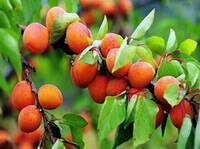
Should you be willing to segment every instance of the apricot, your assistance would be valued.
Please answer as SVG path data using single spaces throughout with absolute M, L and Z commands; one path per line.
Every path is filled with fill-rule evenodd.
M 32 144 L 28 142 L 24 142 L 24 143 L 20 145 L 18 149 L 34 149 L 33 145 Z
M 46 19 L 46 25 L 49 32 L 50 34 L 51 30 L 53 23 L 57 17 L 65 14 L 66 12 L 63 8 L 59 7 L 55 6 L 57 7 L 53 7 L 47 12 Z
M 95 76 L 98 70 L 98 62 L 95 63 L 91 65 L 91 64 L 84 63 L 80 62 L 78 62 L 78 60 L 81 54 L 79 54 L 75 59 L 73 69 L 74 72 L 74 76 L 79 83 L 83 85 L 87 84 L 91 82 Z
M 59 89 L 55 86 L 50 84 L 45 84 L 47 85 L 44 85 L 39 88 L 38 95 L 39 101 L 42 107 L 49 110 L 55 109 L 63 103 L 63 98 L 62 94 Z
M 133 8 L 132 1 L 130 0 L 119 0 L 117 6 L 118 4 L 118 7 L 120 11 L 122 14 L 126 14 L 130 13 L 131 9 Z
M 131 85 L 132 86 L 136 88 L 143 88 L 147 86 L 151 81 L 152 80 L 153 80 L 155 73 L 155 71 L 151 64 L 150 64 L 146 62 L 137 62 L 133 64 L 132 65 L 129 70 L 128 75 L 129 81 Z
M 67 134 L 65 138 L 66 138 L 67 141 L 73 142 L 73 139 L 71 134 Z M 67 143 L 64 143 L 65 147 L 72 149 L 76 148 L 74 146 Z
M 159 109 L 159 110 L 156 115 L 156 128 L 157 128 L 162 124 L 164 117 L 164 112 L 162 106 L 159 104 L 157 104 L 157 105 Z
M 33 105 L 35 102 L 35 96 L 31 89 L 31 88 L 30 84 L 25 81 L 19 81 L 21 82 L 17 83 L 12 92 L 11 99 L 15 108 L 20 111 L 21 110 L 25 107 L 29 105 Z
M 193 109 L 189 102 L 185 100 L 182 101 L 177 105 L 171 108 L 170 113 L 171 120 L 174 126 L 178 128 L 181 128 L 182 124 L 186 114 L 189 114 L 192 120 L 194 116 L 194 114 Z
M 92 1 L 94 0 L 80 0 L 80 4 L 83 8 L 87 8 L 92 6 Z
M 113 73 L 112 74 L 112 70 L 114 66 L 114 65 L 118 50 L 120 49 L 116 48 L 111 50 L 110 50 L 107 56 L 106 63 L 108 70 L 113 76 L 117 77 L 121 77 L 125 76 L 128 72 L 130 67 L 131 67 L 132 62 L 131 60 L 129 61 L 123 66 L 117 70 Z
M 29 51 L 34 54 L 39 54 L 45 51 L 47 48 L 49 41 L 49 33 L 46 27 L 41 24 L 37 23 L 32 23 L 28 25 L 24 32 L 23 37 L 23 41 L 24 45 L 28 51 Z
M 79 113 L 80 116 L 84 118 L 87 122 L 88 124 L 83 128 L 83 132 L 85 132 L 89 130 L 89 128 L 90 130 L 92 126 L 92 122 L 88 113 L 84 112 Z
M 109 77 L 105 75 L 97 74 L 93 80 L 94 81 L 90 82 L 88 87 L 89 93 L 91 97 L 95 102 L 99 103 L 103 103 L 105 101 L 106 93 L 106 88 L 108 83 L 110 79 Z
M 92 6 L 95 8 L 100 8 L 100 7 L 104 1 L 102 0 L 92 0 Z
M 145 94 L 144 95 L 145 98 L 148 92 L 144 89 L 132 88 L 131 87 L 128 91 L 127 99 L 128 97 L 129 101 L 133 95 L 137 95 L 137 99 L 135 100 L 138 100 L 138 98 L 141 94 Z
M 102 39 L 101 46 L 101 51 L 104 57 L 107 57 L 108 53 L 111 49 L 118 48 L 120 47 L 121 41 L 119 41 L 123 38 L 122 37 L 114 33 L 107 33 L 105 37 Z
M 100 8 L 100 9 L 104 15 L 110 16 L 115 14 L 116 12 L 116 6 L 114 1 L 112 0 L 107 0 L 103 2 L 102 1 Z
M 158 64 L 156 60 L 154 59 L 153 58 L 154 65 L 154 69 L 157 69 L 158 68 Z M 139 59 L 138 62 L 147 62 L 142 59 Z
M 80 15 L 81 20 L 88 26 L 92 26 L 96 21 L 95 15 L 93 11 L 91 10 L 85 10 L 87 11 L 83 11 Z
M 119 94 L 125 90 L 126 90 L 126 89 L 128 85 L 128 83 L 126 79 L 124 78 L 112 78 L 108 83 L 106 89 L 106 94 L 109 96 L 115 96 Z
M 89 46 L 88 39 L 86 38 L 91 38 L 92 36 L 90 31 L 87 26 L 79 22 L 75 22 L 71 23 L 67 28 L 66 33 L 66 40 L 70 48 L 74 53 L 78 54 L 82 52 L 85 48 Z
M 4 142 L 9 140 L 9 136 L 7 132 L 4 130 L 0 130 L 0 143 Z
M 168 103 L 164 97 L 164 94 L 168 86 L 172 84 L 176 84 L 179 85 L 180 83 L 177 79 L 171 76 L 165 76 L 161 78 L 156 82 L 154 90 L 155 95 L 158 99 L 159 100 L 163 103 L 165 104 L 169 104 Z
M 35 108 L 37 107 L 33 105 L 28 105 L 30 106 L 27 106 L 20 111 L 18 118 L 18 125 L 21 131 L 28 133 L 32 132 L 39 128 L 40 124 L 41 124 L 42 116 L 39 110 L 39 109 Z

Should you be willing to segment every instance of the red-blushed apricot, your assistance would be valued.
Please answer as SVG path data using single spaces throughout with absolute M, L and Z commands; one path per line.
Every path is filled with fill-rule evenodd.
M 4 130 L 0 130 L 0 143 L 4 142 L 9 140 L 9 136 L 7 132 Z
M 97 73 L 98 69 L 98 62 L 93 63 L 95 64 L 90 64 L 79 62 L 78 61 L 79 58 L 81 54 L 79 54 L 75 59 L 73 68 L 74 74 L 75 77 L 78 82 L 83 85 L 90 83 L 93 79 Z
M 118 48 L 120 47 L 121 41 L 119 41 L 123 38 L 122 37 L 114 33 L 107 33 L 105 37 L 102 39 L 101 46 L 101 51 L 104 57 L 107 57 L 108 54 L 111 49 Z
M 90 31 L 87 26 L 86 26 L 83 24 L 79 22 L 75 22 L 71 23 L 67 28 L 66 33 L 66 40 L 70 48 L 74 53 L 78 54 L 82 52 L 85 48 L 89 46 L 88 39 L 86 38 L 91 38 L 92 36 Z
M 131 60 L 129 61 L 123 66 L 117 70 L 113 73 L 112 74 L 112 70 L 114 66 L 115 61 L 117 54 L 117 53 L 119 49 L 115 48 L 115 49 L 110 50 L 108 54 L 106 59 L 106 63 L 108 70 L 113 76 L 117 77 L 121 77 L 125 76 L 128 72 L 130 67 L 131 67 L 132 62 Z
M 119 94 L 125 90 L 126 90 L 126 89 L 128 85 L 128 83 L 126 79 L 124 78 L 111 78 L 107 85 L 106 90 L 106 91 L 107 96 L 115 96 Z
M 17 83 L 12 92 L 11 99 L 12 97 L 12 101 L 15 108 L 20 111 L 21 110 L 25 107 L 29 105 L 33 105 L 35 102 L 35 97 L 33 92 L 32 92 L 30 84 L 29 84 L 25 81 L 19 81 L 21 82 Z
M 151 81 L 154 77 L 155 71 L 151 64 L 150 64 L 146 62 L 137 62 L 133 64 L 132 65 L 129 70 L 128 75 L 129 81 L 131 85 L 132 86 L 136 88 L 143 88 L 147 86 Z
M 27 106 L 20 111 L 18 118 L 18 125 L 21 131 L 28 133 L 32 132 L 39 128 L 40 124 L 41 124 L 42 116 L 39 110 L 39 109 L 35 108 L 37 107 L 33 105 L 28 105 L 30 106 Z
M 46 19 L 46 25 L 49 32 L 50 33 L 53 23 L 57 17 L 65 14 L 66 12 L 63 8 L 59 7 L 55 6 L 57 7 L 53 7 L 47 12 Z
M 24 45 L 28 51 L 29 51 L 34 54 L 39 54 L 45 51 L 47 48 L 49 41 L 49 33 L 46 27 L 41 24 L 37 23 L 32 23 L 28 25 L 24 32 L 23 37 L 23 41 Z
M 67 134 L 65 138 L 66 138 L 67 141 L 73 142 L 73 138 L 71 134 Z M 74 146 L 67 143 L 64 143 L 65 147 L 72 149 L 76 149 L 75 148 Z
M 95 8 L 100 8 L 100 7 L 104 1 L 102 0 L 92 0 L 92 6 Z
M 99 103 L 103 103 L 105 101 L 106 93 L 106 88 L 108 83 L 110 79 L 109 77 L 105 75 L 97 74 L 93 80 L 94 81 L 90 82 L 88 87 L 89 93 L 91 97 L 95 102 Z
M 132 1 L 130 0 L 119 0 L 117 6 L 118 4 L 118 7 L 120 11 L 122 14 L 126 14 L 130 13 L 131 9 L 133 8 Z
M 164 117 L 164 112 L 162 106 L 159 104 L 157 104 L 157 105 L 159 109 L 159 110 L 156 115 L 156 128 L 157 128 L 162 124 Z
M 154 65 L 154 69 L 157 69 L 158 67 L 157 61 L 154 59 L 153 58 Z M 147 62 L 142 59 L 139 59 L 138 62 Z
M 81 20 L 88 26 L 92 26 L 96 21 L 96 18 L 94 12 L 91 10 L 85 10 L 87 11 L 83 11 L 80 15 Z
M 185 100 L 182 101 L 177 105 L 171 108 L 170 113 L 170 117 L 172 122 L 175 127 L 180 128 L 181 128 L 182 124 L 186 114 L 189 114 L 192 120 L 194 116 L 194 114 L 193 109 L 189 102 Z
M 50 84 L 45 84 L 47 85 L 44 85 L 39 88 L 38 95 L 39 101 L 42 107 L 49 110 L 55 109 L 63 103 L 63 98 L 62 94 L 59 89 L 55 86 Z
M 114 15 L 115 14 L 117 9 L 116 10 L 116 5 L 114 1 L 112 0 L 107 0 L 103 2 L 102 1 L 100 8 L 100 9 L 104 15 L 111 16 L 109 15 Z
M 179 85 L 180 83 L 177 79 L 171 76 L 165 76 L 161 78 L 156 82 L 154 90 L 155 95 L 158 99 L 159 100 L 163 103 L 168 104 L 168 103 L 164 97 L 164 94 L 168 86 L 172 84 L 176 84 Z
M 83 132 L 85 132 L 89 130 L 89 128 L 90 130 L 92 126 L 92 122 L 88 113 L 84 112 L 79 113 L 80 116 L 84 118 L 87 122 L 88 124 L 83 128 Z
M 21 144 L 18 148 L 19 149 L 34 149 L 33 145 L 32 144 L 28 142 L 25 142 Z
M 172 107 L 171 106 L 169 103 L 160 103 L 165 111 L 168 113 L 169 113 Z
M 92 5 L 92 1 L 94 0 L 80 0 L 80 3 L 81 7 L 86 8 L 93 6 Z
M 143 94 L 145 98 L 148 92 L 146 91 L 148 90 L 135 88 L 130 88 L 128 91 L 127 98 L 130 100 L 133 95 L 137 95 L 137 99 L 135 100 L 138 100 L 138 97 L 142 94 Z

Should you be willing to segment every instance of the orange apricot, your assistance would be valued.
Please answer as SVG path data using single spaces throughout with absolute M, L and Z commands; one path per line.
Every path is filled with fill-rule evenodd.
M 92 6 L 92 1 L 94 0 L 80 0 L 80 4 L 83 8 L 87 8 Z
M 30 106 L 27 106 L 20 111 L 18 118 L 18 125 L 21 131 L 28 133 L 32 132 L 39 128 L 40 124 L 41 124 L 42 116 L 39 110 L 39 109 L 35 108 L 37 107 L 33 105 L 28 105 Z
M 138 100 L 138 96 L 141 96 L 139 95 L 144 94 L 144 96 L 145 98 L 147 93 L 148 93 L 145 89 L 131 88 L 128 90 L 127 98 L 130 100 L 133 95 L 137 95 L 137 99 L 135 100 Z
M 0 130 L 0 143 L 4 142 L 9 140 L 9 136 L 7 132 L 4 130 Z
M 83 128 L 83 132 L 85 132 L 89 130 L 92 126 L 92 122 L 88 113 L 84 112 L 79 113 L 80 116 L 84 118 L 87 122 L 88 124 Z
M 128 72 L 130 67 L 131 67 L 132 62 L 131 60 L 129 61 L 123 66 L 117 70 L 113 73 L 112 74 L 112 70 L 114 66 L 114 65 L 118 50 L 120 49 L 117 48 L 115 49 L 110 50 L 107 56 L 106 63 L 108 70 L 113 76 L 117 77 L 121 77 L 125 76 Z
M 105 101 L 106 93 L 106 87 L 110 79 L 109 77 L 105 75 L 97 74 L 93 80 L 94 81 L 90 82 L 88 87 L 89 93 L 91 97 L 95 102 L 99 103 L 103 103 Z
M 157 104 L 157 105 L 159 109 L 159 110 L 156 115 L 156 128 L 157 128 L 162 124 L 164 117 L 164 112 L 162 106 L 159 104 Z
M 189 114 L 192 120 L 194 116 L 194 114 L 193 109 L 189 102 L 185 100 L 182 101 L 177 105 L 171 108 L 170 113 L 170 117 L 172 122 L 175 127 L 180 128 L 181 128 L 182 124 L 186 114 Z
M 71 134 L 67 134 L 65 138 L 66 138 L 67 141 L 73 142 L 73 138 Z M 65 147 L 72 149 L 76 149 L 75 148 L 74 146 L 67 143 L 64 143 Z
M 55 109 L 63 103 L 63 98 L 62 94 L 59 89 L 55 86 L 50 84 L 45 84 L 47 85 L 44 85 L 39 88 L 38 95 L 39 101 L 42 107 L 49 110 Z
M 122 37 L 114 33 L 107 33 L 105 37 L 102 39 L 101 46 L 101 51 L 104 57 L 107 57 L 108 54 L 111 49 L 118 48 L 120 47 L 121 41 L 119 41 L 123 38 Z
M 85 48 L 89 46 L 89 43 L 87 38 L 91 38 L 92 36 L 90 31 L 87 26 L 79 22 L 75 22 L 71 23 L 67 28 L 66 33 L 66 40 L 70 48 L 74 53 L 78 54 L 82 52 Z
M 49 33 L 46 27 L 41 24 L 37 23 L 32 23 L 28 25 L 24 32 L 23 37 L 23 41 L 24 45 L 28 51 L 29 51 L 34 54 L 39 54 L 45 51 L 47 48 L 49 41 Z
M 28 142 L 25 142 L 21 144 L 18 148 L 19 149 L 34 149 L 33 145 L 32 144 Z
M 118 4 L 118 7 L 120 11 L 122 14 L 126 14 L 130 13 L 131 9 L 133 8 L 132 1 L 130 0 L 119 0 L 117 6 Z
M 81 20 L 88 26 L 92 26 L 96 21 L 96 19 L 93 11 L 91 10 L 85 10 L 87 11 L 83 11 L 80 15 Z
M 168 103 L 164 97 L 164 94 L 168 86 L 172 84 L 176 84 L 179 85 L 180 83 L 177 79 L 171 76 L 165 76 L 161 78 L 156 82 L 154 90 L 155 95 L 158 99 L 159 100 L 163 103 L 165 104 L 169 104 Z
M 126 89 L 128 85 L 128 83 L 126 79 L 124 78 L 112 78 L 108 83 L 106 89 L 106 94 L 109 96 L 115 96 L 119 94 L 125 90 L 126 90 Z
M 103 2 L 102 1 L 100 8 L 100 9 L 104 15 L 110 16 L 115 14 L 116 12 L 116 5 L 114 1 L 112 0 L 107 0 Z
M 51 32 L 51 30 L 53 23 L 57 17 L 65 14 L 66 12 L 63 8 L 55 6 L 56 7 L 52 7 L 47 13 L 46 18 L 46 25 L 49 32 Z
M 147 86 L 151 81 L 152 80 L 153 80 L 155 72 L 154 68 L 148 63 L 146 62 L 137 62 L 133 64 L 132 65 L 129 70 L 128 75 L 129 81 L 131 85 L 132 86 L 136 88 L 143 88 Z
M 25 107 L 29 105 L 33 105 L 35 102 L 35 96 L 31 89 L 31 88 L 30 84 L 25 81 L 19 81 L 21 82 L 17 83 L 12 92 L 11 99 L 12 97 L 12 101 L 15 108 L 20 111 L 21 110 Z

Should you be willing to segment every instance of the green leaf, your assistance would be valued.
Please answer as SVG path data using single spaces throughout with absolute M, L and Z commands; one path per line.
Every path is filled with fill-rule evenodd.
M 58 0 L 47 0 L 48 3 L 50 7 L 53 7 L 58 5 Z
M 121 47 L 119 50 L 117 53 L 117 54 L 114 66 L 112 70 L 112 72 L 114 72 L 125 65 L 135 56 L 136 52 L 137 46 L 130 45 L 126 45 L 123 49 Z
M 21 0 L 10 0 L 11 4 L 20 10 L 22 10 L 22 5 Z
M 35 1 L 31 0 L 22 0 L 22 4 L 24 17 L 26 23 L 30 21 L 33 17 L 36 12 L 40 9 L 41 9 L 42 3 L 42 1 L 40 0 L 33 0 Z
M 154 132 L 155 128 L 156 115 L 158 111 L 158 107 L 157 107 L 156 103 L 150 100 L 142 98 L 141 97 L 137 103 L 136 111 L 135 116 L 134 131 L 133 137 L 134 143 L 134 147 L 138 147 L 137 146 L 146 142 L 150 139 L 152 133 Z
M 81 128 L 77 128 L 77 127 L 70 126 L 70 128 L 72 136 L 74 142 L 79 145 L 81 149 L 85 148 L 84 147 L 84 143 L 82 139 L 83 139 L 83 133 Z
M 93 44 L 92 46 L 90 46 L 84 49 L 79 58 L 78 61 L 79 62 L 91 64 L 93 64 L 97 61 L 98 57 L 94 56 L 93 53 L 94 52 L 89 51 L 93 48 L 94 48 Z
M 196 126 L 195 133 L 194 145 L 194 149 L 199 149 L 200 147 L 200 112 L 198 112 L 198 121 Z
M 87 124 L 86 120 L 82 117 L 78 115 L 74 114 L 67 114 L 63 116 L 63 121 L 65 125 L 66 123 L 66 125 L 75 127 L 80 128 L 84 128 Z
M 0 87 L 7 95 L 11 95 L 10 94 L 9 86 L 1 72 L 0 73 Z
M 188 74 L 189 80 L 191 87 L 193 87 L 197 81 L 198 77 L 200 73 L 200 70 L 196 67 L 197 66 L 192 63 L 188 62 L 187 65 L 187 69 L 189 73 Z
M 181 51 L 186 54 L 189 55 L 195 50 L 197 46 L 197 42 L 195 40 L 189 39 L 187 39 L 181 43 L 179 48 L 180 50 Z
M 96 40 L 101 40 L 106 34 L 108 30 L 108 24 L 106 16 L 104 16 L 104 19 L 101 25 L 97 35 L 96 38 Z
M 77 21 L 81 20 L 80 19 L 78 15 L 74 13 L 64 13 L 66 14 L 57 17 L 54 22 L 51 30 L 50 39 L 50 44 L 56 43 L 57 41 L 63 37 L 66 31 L 66 27 L 71 23 Z
M 167 101 L 172 107 L 178 104 L 180 101 L 178 101 L 177 97 L 178 99 L 179 90 L 179 86 L 176 84 L 170 84 L 167 88 L 164 94 L 164 97 Z
M 156 80 L 158 80 L 163 77 L 166 76 L 171 76 L 178 77 L 178 73 L 176 69 L 173 65 L 174 64 L 172 64 L 166 60 L 162 60 L 158 69 L 156 77 Z
M 171 53 L 175 51 L 177 47 L 177 44 L 176 37 L 175 33 L 173 29 L 170 29 L 170 33 L 168 38 L 166 50 L 168 53 Z
M 163 54 L 165 51 L 165 42 L 163 38 L 161 37 L 156 36 L 152 36 L 152 37 L 147 38 L 145 44 L 146 42 L 147 47 L 154 52 L 160 55 L 164 55 Z
M 175 60 L 170 61 L 171 65 L 172 63 L 173 65 L 176 69 L 179 75 L 181 75 L 185 72 L 184 71 L 180 63 L 178 62 L 180 61 Z
M 14 68 L 14 69 L 16 72 L 18 76 L 18 79 L 21 80 L 22 65 L 21 62 L 21 56 L 19 52 L 18 45 L 17 41 L 13 38 L 9 32 L 6 32 L 8 31 L 4 29 L 0 29 L 0 52 L 3 53 L 4 57 L 5 55 L 7 59 L 8 58 Z
M 99 133 L 98 134 L 98 138 L 99 144 L 101 143 L 103 139 L 105 139 L 110 132 L 124 121 L 126 114 L 125 108 L 125 104 L 124 100 L 120 100 L 116 99 L 118 97 L 113 97 L 107 96 L 102 108 L 99 119 L 98 125 L 98 129 Z
M 131 36 L 131 38 L 135 39 L 136 40 L 141 40 L 151 26 L 154 20 L 155 13 L 155 9 L 153 9 L 143 20 L 137 27 Z
M 0 21 L 1 19 L 0 24 L 0 28 L 10 28 L 11 27 L 7 17 L 4 13 L 4 12 L 0 10 Z
M 125 142 L 129 140 L 133 137 L 133 132 L 132 134 L 133 130 L 133 123 L 129 124 L 124 130 L 124 123 L 123 123 L 119 125 L 116 132 L 115 137 L 114 146 L 113 144 L 113 149 L 115 149 L 120 145 Z
M 183 124 L 181 128 L 178 140 L 178 144 L 177 145 L 178 149 L 185 149 L 186 147 L 188 138 L 189 138 L 192 127 L 191 119 L 189 115 L 185 115 L 187 116 L 184 118 Z
M 80 1 L 76 0 L 64 0 L 64 2 L 67 12 L 73 13 L 77 13 L 78 9 L 78 2 Z
M 58 138 L 57 140 L 53 146 L 52 145 L 52 149 L 65 149 L 65 147 L 63 143 L 64 142 L 61 142 Z

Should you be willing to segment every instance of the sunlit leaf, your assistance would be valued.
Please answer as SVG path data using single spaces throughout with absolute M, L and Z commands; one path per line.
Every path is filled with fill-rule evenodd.
M 168 38 L 166 50 L 168 53 L 171 53 L 175 51 L 177 47 L 177 44 L 176 37 L 175 33 L 173 29 L 170 29 L 170 33 Z
M 184 53 L 188 55 L 189 55 L 195 50 L 197 46 L 197 42 L 195 40 L 189 39 L 187 39 L 181 43 L 179 49 Z
M 108 24 L 106 16 L 104 16 L 104 19 L 100 27 L 96 37 L 96 40 L 101 40 L 106 34 L 108 30 Z

